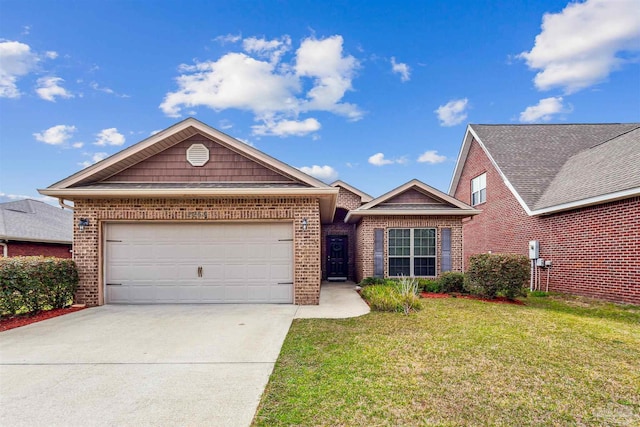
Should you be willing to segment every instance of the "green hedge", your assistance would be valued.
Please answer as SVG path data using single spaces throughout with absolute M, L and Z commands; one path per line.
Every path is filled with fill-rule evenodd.
M 464 286 L 471 294 L 491 298 L 501 295 L 509 298 L 513 298 L 525 294 L 525 288 L 529 275 L 529 260 L 524 255 L 508 254 L 479 254 L 470 257 L 469 262 L 469 266 L 466 273 Z
M 11 315 L 24 312 L 33 313 L 46 309 L 67 307 L 71 303 L 78 284 L 78 274 L 75 263 L 70 259 L 66 259 L 50 257 L 25 257 L 0 258 L 0 315 Z

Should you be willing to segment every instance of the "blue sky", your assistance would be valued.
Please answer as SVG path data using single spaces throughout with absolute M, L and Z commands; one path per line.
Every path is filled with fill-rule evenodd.
M 634 0 L 542 1 L 275 1 L 0 1 L 0 202 L 26 196 L 41 199 L 36 189 L 43 188 L 190 115 L 277 158 L 329 182 L 340 178 L 375 197 L 415 177 L 446 192 L 467 123 L 571 123 L 640 121 L 640 10 Z

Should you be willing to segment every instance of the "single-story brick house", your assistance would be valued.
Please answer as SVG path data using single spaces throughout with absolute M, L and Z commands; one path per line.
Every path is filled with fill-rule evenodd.
M 62 258 L 71 258 L 73 231 L 73 216 L 70 211 L 55 207 L 40 201 L 29 199 L 0 203 L 0 257 L 29 256 L 52 256 Z
M 640 304 L 640 123 L 624 124 L 471 125 L 467 128 L 449 191 L 451 195 L 483 212 L 463 223 L 464 258 L 480 253 L 495 252 L 528 254 L 528 241 L 539 241 L 539 258 L 552 262 L 550 268 L 536 267 L 542 286 L 546 290 L 548 272 L 550 290 L 600 298 L 612 301 Z
M 431 276 L 447 269 L 460 270 L 462 254 L 460 229 L 462 218 L 477 213 L 475 209 L 417 181 L 413 181 L 375 200 L 345 183 L 326 184 L 193 118 L 189 118 L 65 179 L 39 191 L 43 194 L 74 202 L 74 258 L 79 268 L 80 284 L 76 300 L 89 305 L 116 303 L 273 303 L 318 304 L 322 278 L 337 280 L 356 279 L 375 274 L 426 273 Z

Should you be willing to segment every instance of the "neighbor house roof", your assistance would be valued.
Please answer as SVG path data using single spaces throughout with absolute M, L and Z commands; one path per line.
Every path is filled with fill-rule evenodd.
M 478 143 L 521 205 L 529 215 L 545 214 L 609 201 L 640 194 L 640 123 L 623 124 L 559 124 L 537 125 L 468 125 L 449 190 L 449 194 L 453 194 L 457 187 L 473 139 Z
M 152 136 L 64 179 L 44 189 L 37 190 L 42 194 L 63 199 L 74 199 L 94 197 L 172 197 L 243 196 L 255 195 L 266 196 L 312 196 L 319 200 L 322 220 L 330 222 L 334 213 L 338 190 L 307 174 L 217 130 L 193 118 L 188 118 Z M 108 181 L 111 177 L 158 154 L 197 134 L 204 136 L 217 144 L 289 179 L 288 183 L 277 182 L 269 183 L 262 182 L 224 183 L 180 183 L 176 182 L 156 183 L 124 182 L 116 183 Z
M 17 201 L 0 203 L 0 240 L 6 240 L 53 243 L 71 244 L 73 235 L 73 214 L 69 211 L 64 210 L 36 200 L 25 199 Z
M 480 213 L 480 211 L 418 180 L 414 179 L 349 212 L 345 218 L 345 222 L 357 222 L 362 216 L 430 216 L 434 215 L 441 216 L 471 216 Z

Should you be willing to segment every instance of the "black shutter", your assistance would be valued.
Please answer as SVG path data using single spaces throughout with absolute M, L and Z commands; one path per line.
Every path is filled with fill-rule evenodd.
M 441 231 L 441 272 L 451 271 L 452 268 L 451 263 L 451 228 L 442 228 Z
M 374 229 L 374 277 L 384 277 L 384 249 L 383 245 L 384 241 L 384 229 Z

